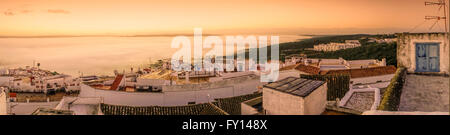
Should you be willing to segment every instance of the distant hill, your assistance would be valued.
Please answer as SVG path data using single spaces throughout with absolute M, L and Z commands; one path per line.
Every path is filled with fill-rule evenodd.
M 313 45 L 322 44 L 326 44 L 332 42 L 345 42 L 345 40 L 358 40 L 362 38 L 363 37 L 370 37 L 371 35 L 362 34 L 359 34 L 355 35 L 339 35 L 323 36 L 319 36 L 308 39 L 306 39 L 296 42 L 284 43 L 280 44 L 280 56 L 283 61 L 285 56 L 288 56 L 293 54 L 306 53 L 304 54 L 314 53 L 314 51 L 308 51 L 304 49 L 308 48 L 312 48 L 315 46 Z
M 397 61 L 396 56 L 396 43 L 386 44 L 388 43 L 384 43 L 380 44 L 377 44 L 365 45 L 361 47 L 347 49 L 343 50 L 339 50 L 334 52 L 325 52 L 313 54 L 308 55 L 309 58 L 337 58 L 341 57 L 347 60 L 351 60 L 370 59 L 376 59 L 381 60 L 382 58 L 386 58 L 386 61 L 387 65 L 392 65 L 396 66 Z
M 280 44 L 280 60 L 284 61 L 285 57 L 294 54 L 301 54 L 299 53 L 307 54 L 309 58 L 337 58 L 341 57 L 348 60 L 369 59 L 378 59 L 387 58 L 387 65 L 396 65 L 396 43 L 390 44 L 382 43 L 384 44 L 373 43 L 369 43 L 367 38 L 394 38 L 396 35 L 377 35 L 359 34 L 354 35 L 339 35 L 319 36 L 295 42 L 283 43 Z M 317 51 L 305 50 L 308 48 L 312 48 L 318 44 L 324 44 L 332 42 L 345 42 L 345 40 L 359 40 L 363 46 L 357 48 L 353 48 L 344 50 L 340 50 L 335 52 L 321 52 Z M 268 54 L 270 57 L 270 45 L 268 48 Z M 248 59 L 248 54 L 249 50 L 246 50 L 246 56 Z

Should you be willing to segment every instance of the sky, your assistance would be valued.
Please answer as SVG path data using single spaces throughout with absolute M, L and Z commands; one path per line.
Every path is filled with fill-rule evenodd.
M 382 33 L 411 32 L 422 32 L 443 31 L 445 21 L 441 21 L 430 30 L 435 21 L 425 21 L 424 16 L 429 15 L 443 15 L 443 10 L 439 11 L 437 6 L 425 6 L 424 0 L 263 0 L 142 0 L 0 0 L 0 36 L 39 36 L 62 35 L 151 35 L 192 33 L 194 28 L 203 28 L 203 33 L 216 34 L 332 34 L 365 33 L 373 34 Z

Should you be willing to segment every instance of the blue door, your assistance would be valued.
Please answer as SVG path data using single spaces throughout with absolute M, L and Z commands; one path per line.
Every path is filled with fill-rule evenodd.
M 416 72 L 440 72 L 439 65 L 439 43 L 417 43 L 416 46 Z

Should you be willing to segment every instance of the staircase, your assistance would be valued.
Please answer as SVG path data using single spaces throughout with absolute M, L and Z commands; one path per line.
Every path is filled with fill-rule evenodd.
M 110 90 L 118 90 L 119 86 L 120 85 L 122 80 L 124 76 L 125 75 L 120 74 L 118 75 L 117 75 L 113 83 L 112 82 L 112 87 L 111 85 Z

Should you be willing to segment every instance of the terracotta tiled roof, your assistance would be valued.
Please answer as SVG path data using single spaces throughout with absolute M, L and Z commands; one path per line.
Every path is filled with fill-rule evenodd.
M 101 104 L 101 110 L 104 114 L 105 115 L 227 115 L 229 114 L 225 112 L 211 103 L 203 103 L 205 104 L 201 104 L 182 106 L 149 106 L 141 107 L 123 106 L 115 105 Z
M 320 68 L 312 66 L 309 66 L 301 64 L 299 65 L 295 68 L 296 70 L 310 74 L 319 74 L 320 72 Z
M 396 71 L 396 67 L 394 66 L 385 66 L 381 67 L 368 68 L 358 69 L 354 69 L 336 70 L 332 70 L 319 73 L 322 74 L 349 74 L 351 78 L 360 78 L 364 77 L 377 76 L 390 74 L 394 74 Z
M 9 93 L 9 95 L 11 98 L 16 97 L 17 97 L 17 93 Z

